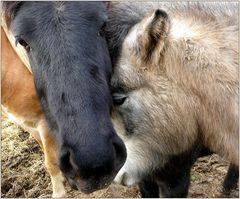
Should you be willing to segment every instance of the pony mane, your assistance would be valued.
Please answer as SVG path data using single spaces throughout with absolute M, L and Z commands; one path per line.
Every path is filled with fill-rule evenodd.
M 19 1 L 3 1 L 2 4 L 3 18 L 5 21 L 7 28 L 9 28 L 11 24 L 12 21 L 16 15 L 20 8 L 23 4 L 25 2 Z
M 207 20 L 219 22 L 220 25 L 222 21 L 227 21 L 228 25 L 235 24 L 237 23 L 238 9 L 238 2 L 181 2 L 177 3 L 165 2 L 111 2 L 108 6 L 108 21 L 105 29 L 110 53 L 112 58 L 113 66 L 117 59 L 117 58 L 121 50 L 121 46 L 125 38 L 129 31 L 134 25 L 138 23 L 143 19 L 145 15 L 157 9 L 162 9 L 167 12 L 170 16 L 173 15 L 183 16 L 184 15 L 191 16 L 204 22 Z

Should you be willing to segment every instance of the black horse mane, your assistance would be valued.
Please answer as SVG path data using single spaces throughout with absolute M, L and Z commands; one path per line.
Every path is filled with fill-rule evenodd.
M 115 59 L 119 56 L 118 55 L 121 50 L 121 44 L 131 28 L 132 27 L 139 22 L 140 22 L 144 15 L 140 8 L 137 10 L 132 9 L 132 5 L 130 4 L 127 5 L 122 2 L 111 2 L 109 7 L 108 5 L 108 20 L 105 29 L 106 38 L 108 43 L 110 55 L 111 55 L 113 66 L 116 61 L 118 61 Z M 131 12 L 131 15 L 129 15 L 129 12 Z
M 16 15 L 20 8 L 23 4 L 25 2 L 21 1 L 3 1 L 2 4 L 2 10 L 4 14 L 4 18 L 7 26 L 9 28 L 10 25 L 12 21 Z

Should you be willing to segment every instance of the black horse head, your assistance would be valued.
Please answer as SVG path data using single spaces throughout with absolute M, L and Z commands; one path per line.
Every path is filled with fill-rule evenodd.
M 107 186 L 113 179 L 123 164 L 126 158 L 126 152 L 124 144 L 116 134 L 113 128 L 110 117 L 110 108 L 112 103 L 109 86 L 109 80 L 111 73 L 111 63 L 107 45 L 102 29 L 106 19 L 106 11 L 103 2 L 3 2 L 3 8 L 7 23 L 16 40 L 17 44 L 24 46 L 27 52 L 31 65 L 37 92 L 47 121 L 50 129 L 57 139 L 59 146 L 59 162 L 60 168 L 70 183 L 82 191 L 88 193 Z

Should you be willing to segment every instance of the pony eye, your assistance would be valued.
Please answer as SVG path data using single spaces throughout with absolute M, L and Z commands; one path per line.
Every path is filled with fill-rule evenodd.
M 119 106 L 123 104 L 127 98 L 127 96 L 123 94 L 115 93 L 112 95 L 113 103 L 115 106 Z
M 16 46 L 19 42 L 20 45 L 24 47 L 27 52 L 29 52 L 30 48 L 30 47 L 26 41 L 20 38 L 19 37 L 16 41 Z

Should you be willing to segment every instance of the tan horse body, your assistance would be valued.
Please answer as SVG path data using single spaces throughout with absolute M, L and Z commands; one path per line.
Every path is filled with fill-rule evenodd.
M 1 28 L 2 58 L 1 90 L 2 92 L 1 98 L 2 108 L 3 113 L 7 115 L 13 122 L 21 126 L 25 130 L 29 132 L 38 142 L 42 148 L 44 152 L 45 158 L 45 165 L 51 177 L 53 192 L 53 197 L 63 197 L 65 194 L 63 183 L 64 179 L 63 178 L 57 162 L 57 147 L 53 137 L 49 131 L 46 125 L 43 113 L 40 106 L 38 98 L 36 93 L 32 75 L 25 65 L 18 56 L 12 47 L 3 28 Z

